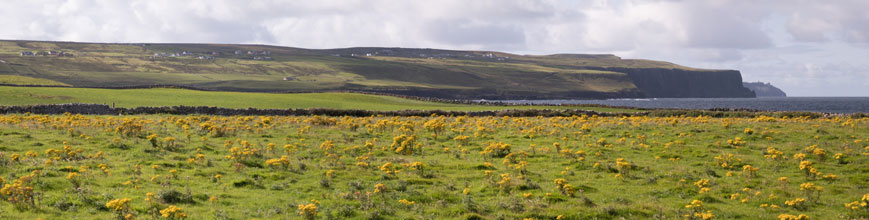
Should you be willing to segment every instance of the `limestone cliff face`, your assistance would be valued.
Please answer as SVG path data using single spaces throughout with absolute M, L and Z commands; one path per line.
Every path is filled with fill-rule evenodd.
M 754 92 L 742 86 L 742 78 L 740 72 L 735 70 L 692 70 L 672 69 L 650 68 L 595 68 L 602 70 L 626 73 L 640 91 L 650 98 L 732 98 L 755 97 Z
M 786 97 L 786 93 L 774 86 L 769 83 L 757 82 L 743 82 L 743 86 L 755 92 L 758 97 Z
M 426 97 L 431 97 L 455 99 L 591 99 L 634 98 L 755 98 L 755 92 L 743 86 L 740 72 L 735 70 L 693 70 L 650 68 L 615 68 L 587 67 L 583 69 L 592 69 L 625 73 L 628 79 L 636 85 L 636 89 L 617 92 L 593 92 L 571 91 L 555 92 L 509 91 L 494 89 L 459 90 L 439 89 L 408 88 L 397 90 L 393 89 L 385 90 L 367 90 L 375 92 Z

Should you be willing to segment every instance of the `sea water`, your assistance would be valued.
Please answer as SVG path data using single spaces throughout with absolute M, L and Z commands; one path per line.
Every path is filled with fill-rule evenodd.
M 645 108 L 666 108 L 689 109 L 706 109 L 719 108 L 742 109 L 750 109 L 774 111 L 800 111 L 834 113 L 848 113 L 869 112 L 869 97 L 763 97 L 761 98 L 667 98 L 633 99 L 589 100 L 503 100 L 500 102 L 523 104 L 596 104 L 612 106 L 623 106 Z

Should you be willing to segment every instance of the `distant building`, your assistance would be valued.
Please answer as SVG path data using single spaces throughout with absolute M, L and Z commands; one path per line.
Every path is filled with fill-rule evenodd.
M 35 56 L 35 54 L 33 52 L 29 51 L 23 51 L 25 52 L 21 52 L 20 55 L 23 56 Z
M 242 55 L 243 53 L 243 51 L 239 50 L 234 51 L 234 54 L 237 55 Z

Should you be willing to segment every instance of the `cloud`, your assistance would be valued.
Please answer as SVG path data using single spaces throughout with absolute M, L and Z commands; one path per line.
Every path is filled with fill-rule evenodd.
M 869 18 L 865 13 L 865 9 L 869 7 L 869 1 L 853 0 L 843 0 L 839 1 L 800 1 L 796 4 L 786 7 L 782 7 L 790 10 L 790 18 L 787 25 L 789 33 L 793 35 L 796 40 L 807 42 L 820 42 L 838 39 L 850 42 L 861 43 L 865 43 L 869 42 L 869 28 L 867 25 Z
M 510 47 L 516 45 L 524 45 L 525 41 L 525 32 L 521 27 L 512 25 L 491 24 L 483 23 L 476 23 L 472 21 L 463 19 L 457 20 L 440 20 L 428 22 L 422 25 L 423 33 L 439 43 L 461 46 L 476 45 L 497 45 L 500 47 Z
M 827 20 L 820 18 L 808 18 L 804 15 L 799 13 L 794 13 L 788 22 L 787 26 L 787 30 L 793 35 L 796 40 L 810 42 L 820 42 L 827 41 L 828 39 L 827 33 L 836 29 L 838 25 L 834 24 Z
M 767 34 L 761 30 L 760 22 L 744 17 L 734 11 L 726 11 L 706 6 L 697 6 L 682 10 L 687 12 L 681 19 L 688 23 L 683 27 L 687 34 L 685 45 L 690 47 L 703 48 L 749 49 L 764 48 L 772 46 L 771 40 Z

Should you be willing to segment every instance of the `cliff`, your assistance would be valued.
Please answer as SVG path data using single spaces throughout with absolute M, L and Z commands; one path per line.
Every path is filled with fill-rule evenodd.
M 774 86 L 769 83 L 757 82 L 743 82 L 743 86 L 754 92 L 759 97 L 786 97 L 786 93 L 780 89 Z
M 743 87 L 741 73 L 735 70 L 698 70 L 651 68 L 616 68 L 592 68 L 594 69 L 617 72 L 626 73 L 637 88 L 649 98 L 748 98 L 756 97 L 753 91 Z

